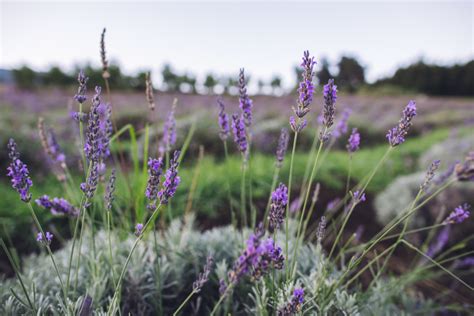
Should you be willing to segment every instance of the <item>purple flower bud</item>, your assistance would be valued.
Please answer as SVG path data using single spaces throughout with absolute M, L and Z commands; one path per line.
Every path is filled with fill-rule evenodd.
M 356 191 L 353 194 L 353 201 L 356 205 L 357 204 L 361 202 L 365 202 L 366 200 L 366 196 L 364 192 Z
M 298 133 L 300 132 L 306 127 L 307 123 L 306 119 L 305 119 L 300 120 L 299 118 L 297 123 L 294 116 L 290 116 L 289 122 L 290 124 L 290 126 L 293 131 L 293 132 Z
M 450 215 L 446 218 L 444 222 L 445 224 L 452 223 L 461 223 L 468 218 L 469 218 L 470 214 L 470 210 L 471 206 L 466 203 L 457 207 L 456 207 L 454 211 L 450 213 Z
M 37 205 L 38 205 L 50 211 L 54 215 L 65 215 L 74 217 L 80 215 L 77 209 L 69 203 L 66 199 L 62 198 L 58 198 L 56 197 L 52 199 L 48 195 L 44 195 L 35 201 Z
M 96 93 L 93 98 L 92 104 L 89 116 L 88 125 L 86 133 L 86 141 L 84 147 L 85 154 L 89 161 L 97 161 L 101 158 L 100 137 L 100 118 L 99 107 L 101 103 L 101 90 L 100 86 L 95 88 Z
M 232 125 L 234 137 L 234 140 L 239 149 L 240 153 L 245 153 L 247 150 L 247 138 L 245 128 L 244 119 L 237 114 L 232 115 Z
M 53 234 L 47 231 L 44 236 L 40 231 L 37 235 L 37 236 L 36 240 L 41 243 L 45 245 L 50 245 L 54 236 Z
M 143 231 L 143 227 L 144 227 L 142 223 L 137 223 L 135 227 L 135 233 L 134 233 L 137 237 L 141 236 L 141 235 Z
M 93 197 L 97 188 L 98 181 L 99 177 L 99 167 L 100 163 L 96 161 L 91 161 L 90 170 L 90 172 L 86 180 L 86 182 L 82 183 L 81 183 L 80 187 L 89 202 L 85 204 L 85 208 L 90 206 L 90 201 Z
M 440 160 L 436 160 L 432 162 L 426 174 L 425 179 L 423 183 L 420 187 L 421 190 L 426 192 L 427 188 L 430 186 L 431 182 L 435 175 L 435 173 L 439 167 L 441 161 Z
M 211 272 L 213 264 L 213 258 L 210 254 L 207 258 L 206 263 L 205 265 L 202 273 L 199 273 L 199 275 L 197 279 L 193 284 L 193 290 L 195 293 L 199 293 L 204 285 L 209 280 L 209 276 Z
M 240 68 L 239 79 L 239 104 L 240 108 L 242 111 L 245 124 L 248 128 L 251 125 L 252 121 L 252 111 L 253 103 L 251 99 L 249 97 L 247 92 L 246 81 L 245 75 L 244 68 Z
M 450 230 L 450 226 L 445 226 L 438 235 L 436 241 L 432 244 L 430 246 L 426 254 L 427 256 L 432 257 L 433 257 L 441 251 L 449 241 Z
M 332 126 L 334 122 L 335 112 L 335 105 L 337 98 L 337 87 L 334 83 L 334 79 L 329 79 L 328 83 L 324 86 L 323 93 L 324 98 L 323 117 L 323 123 L 328 129 Z
M 293 295 L 290 301 L 284 306 L 277 311 L 277 316 L 292 316 L 297 314 L 301 309 L 304 302 L 304 290 L 301 288 L 296 288 L 293 293 Z
M 86 122 L 88 118 L 88 117 L 87 113 L 79 112 L 71 112 L 70 114 L 71 118 L 77 122 Z
M 318 244 L 321 244 L 323 237 L 324 239 L 326 224 L 326 220 L 325 216 L 322 216 L 320 221 L 318 225 L 317 234 L 317 238 Z
M 305 51 L 303 57 L 301 67 L 303 67 L 302 80 L 299 85 L 298 91 L 299 95 L 298 104 L 296 109 L 294 108 L 294 112 L 297 117 L 302 118 L 309 112 L 309 106 L 313 99 L 314 90 L 313 79 L 314 75 L 313 68 L 316 63 L 314 60 L 314 57 L 310 57 L 309 51 Z
M 352 153 L 356 152 L 359 148 L 360 142 L 360 135 L 357 130 L 357 128 L 354 128 L 348 140 L 347 148 L 348 152 L 352 154 Z
M 397 126 L 388 131 L 386 136 L 388 140 L 390 145 L 393 147 L 397 146 L 403 143 L 410 127 L 412 124 L 412 120 L 416 115 L 416 105 L 415 101 L 411 100 L 403 111 L 402 116 Z
M 104 194 L 105 206 L 106 210 L 110 211 L 112 208 L 112 204 L 114 199 L 115 185 L 116 177 L 115 173 L 115 169 L 113 169 L 110 176 L 106 189 L 105 196 Z
M 288 202 L 288 190 L 286 186 L 282 183 L 281 183 L 272 194 L 272 199 L 271 197 L 272 202 L 268 218 L 270 231 L 272 232 L 276 229 L 279 229 L 284 219 L 285 209 Z
M 167 204 L 170 198 L 173 197 L 179 184 L 181 179 L 178 175 L 178 171 L 180 151 L 175 151 L 173 157 L 170 161 L 170 166 L 166 172 L 165 179 L 162 190 L 158 194 L 159 199 L 162 204 Z
M 172 108 L 168 115 L 167 119 L 164 125 L 163 134 L 163 138 L 165 149 L 165 151 L 169 152 L 176 142 L 176 121 L 174 115 L 176 104 L 176 99 L 173 104 Z
M 163 172 L 164 163 L 162 158 L 155 159 L 149 158 L 148 163 L 148 179 L 145 194 L 147 198 L 151 202 L 148 206 L 149 209 L 155 209 L 155 201 L 158 197 L 160 178 Z
M 219 135 L 222 141 L 226 141 L 228 137 L 230 132 L 229 123 L 229 117 L 227 113 L 225 113 L 225 106 L 222 99 L 218 97 L 217 102 L 220 108 L 219 113 L 219 118 L 218 123 L 219 121 L 220 130 Z
M 78 75 L 77 82 L 78 80 L 79 86 L 77 92 L 77 93 L 74 97 L 74 98 L 77 102 L 81 104 L 85 102 L 87 100 L 86 93 L 86 85 L 89 78 L 85 76 L 83 71 L 81 70 Z
M 8 173 L 7 174 L 11 179 L 12 186 L 20 195 L 21 200 L 28 203 L 31 199 L 31 193 L 28 191 L 33 184 L 29 176 L 29 172 L 27 166 L 19 159 L 20 155 L 17 150 L 15 141 L 12 139 L 10 139 L 7 146 L 9 151 L 9 157 L 11 160 L 9 167 L 7 169 Z

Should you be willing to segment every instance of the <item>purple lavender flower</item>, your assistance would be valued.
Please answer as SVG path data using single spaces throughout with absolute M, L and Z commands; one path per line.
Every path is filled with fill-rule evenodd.
M 7 169 L 8 173 L 7 174 L 11 179 L 12 186 L 20 195 L 21 200 L 28 203 L 31 199 L 31 193 L 28 191 L 33 184 L 31 179 L 29 176 L 29 172 L 26 164 L 23 163 L 20 159 L 20 155 L 17 149 L 15 141 L 12 139 L 10 139 L 7 146 L 9 151 L 9 157 L 11 161 L 9 166 Z
M 282 183 L 281 183 L 272 194 L 272 202 L 268 218 L 270 231 L 272 232 L 276 229 L 279 229 L 282 223 L 283 223 L 286 206 L 288 202 L 288 190 L 286 186 Z
M 269 238 L 265 240 L 262 240 L 264 233 L 263 226 L 260 224 L 255 233 L 251 234 L 248 239 L 246 248 L 234 264 L 233 269 L 228 274 L 229 284 L 236 284 L 240 279 L 246 275 L 252 275 L 253 278 L 258 279 L 263 275 L 267 273 L 272 266 L 275 269 L 283 269 L 284 259 L 281 248 L 276 245 L 273 239 Z M 220 285 L 224 289 L 228 287 L 225 283 Z
M 86 122 L 88 118 L 88 114 L 86 113 L 80 112 L 76 112 L 74 111 L 70 113 L 71 118 L 75 121 L 78 122 Z
M 37 236 L 36 240 L 41 243 L 45 245 L 50 245 L 54 236 L 53 234 L 47 231 L 44 236 L 40 231 L 37 235 Z
M 469 218 L 470 214 L 470 210 L 471 206 L 466 203 L 457 207 L 456 207 L 454 211 L 450 213 L 450 215 L 446 218 L 444 222 L 445 224 L 452 223 L 461 223 L 468 218 Z
M 77 102 L 81 104 L 85 102 L 87 100 L 86 93 L 86 85 L 89 78 L 85 76 L 83 71 L 81 70 L 78 75 L 77 82 L 78 80 L 79 86 L 77 92 L 77 93 L 74 97 L 74 98 Z
M 429 186 L 430 186 L 431 182 L 435 175 L 436 170 L 438 169 L 441 161 L 440 160 L 436 160 L 432 162 L 426 174 L 425 179 L 421 186 L 420 185 L 420 190 L 427 192 L 426 191 Z
M 108 79 L 110 77 L 110 73 L 108 71 L 108 61 L 106 57 L 105 40 L 105 38 L 106 28 L 104 28 L 101 34 L 100 47 L 100 52 L 102 65 L 103 71 L 102 75 L 104 79 Z
M 360 192 L 358 190 L 353 193 L 353 201 L 356 205 L 357 204 L 361 202 L 365 202 L 366 200 L 366 196 L 364 192 Z
M 135 227 L 135 232 L 134 234 L 138 237 L 142 235 L 143 231 L 143 228 L 145 226 L 141 223 L 137 223 Z
M 145 93 L 149 109 L 153 111 L 155 109 L 155 105 L 153 92 L 153 88 L 150 71 L 146 73 L 145 84 Z
M 35 200 L 36 204 L 48 210 L 50 210 L 53 215 L 59 215 L 78 216 L 78 210 L 73 206 L 65 199 L 56 197 L 52 199 L 47 195 L 44 195 L 39 198 Z
M 323 117 L 323 123 L 328 129 L 332 126 L 334 122 L 335 112 L 335 105 L 337 98 L 337 87 L 334 83 L 334 79 L 329 79 L 328 84 L 324 85 L 323 94 L 324 98 Z
M 333 133 L 333 135 L 336 139 L 343 135 L 347 133 L 348 129 L 348 121 L 351 113 L 351 109 L 349 108 L 345 108 L 342 113 L 341 116 L 340 120 L 339 120 Z
M 393 147 L 397 146 L 403 143 L 410 127 L 412 124 L 412 120 L 416 115 L 416 105 L 415 101 L 411 100 L 403 111 L 402 116 L 397 126 L 388 131 L 386 136 L 388 140 L 390 145 Z
M 314 57 L 310 57 L 309 51 L 305 51 L 303 56 L 302 61 L 301 67 L 303 67 L 302 80 L 299 85 L 298 92 L 299 92 L 299 96 L 297 108 L 293 108 L 295 115 L 300 119 L 304 117 L 309 111 L 309 106 L 313 99 L 314 90 L 313 79 L 314 75 L 313 68 L 316 63 L 314 60 Z
M 95 89 L 96 93 L 93 98 L 90 112 L 89 117 L 87 130 L 86 135 L 86 141 L 84 147 L 85 154 L 89 161 L 99 161 L 102 151 L 100 145 L 100 118 L 99 107 L 101 104 L 101 88 L 97 86 Z
M 305 119 L 300 120 L 299 118 L 297 123 L 294 116 L 290 116 L 289 122 L 290 124 L 290 126 L 295 133 L 299 133 L 300 132 L 306 127 L 307 123 L 306 119 Z
M 193 284 L 193 290 L 195 293 L 199 293 L 205 284 L 209 280 L 209 276 L 211 272 L 213 264 L 213 258 L 210 254 L 207 258 L 206 263 L 204 267 L 203 272 L 199 273 L 199 275 L 197 279 Z
M 245 124 L 248 128 L 251 125 L 252 121 L 252 111 L 253 103 L 251 99 L 249 97 L 247 92 L 246 81 L 244 70 L 244 68 L 240 68 L 239 79 L 239 104 L 240 108 L 242 111 Z
M 158 194 L 159 199 L 162 204 L 167 204 L 170 198 L 173 197 L 180 182 L 180 178 L 178 175 L 178 171 L 180 151 L 176 150 L 174 153 L 173 157 L 170 162 L 170 166 L 166 172 L 165 179 L 162 190 Z
M 248 147 L 245 128 L 244 119 L 237 114 L 232 115 L 232 125 L 234 137 L 234 140 L 238 147 L 241 153 L 245 153 L 247 150 L 247 145 Z
M 301 288 L 296 288 L 293 293 L 293 295 L 290 301 L 284 307 L 280 308 L 277 312 L 277 316 L 291 316 L 295 315 L 300 311 L 302 306 L 304 302 L 304 290 Z
M 474 151 L 471 151 L 465 159 L 464 163 L 458 163 L 455 167 L 455 172 L 457 177 L 459 181 L 474 181 Z
M 160 178 L 163 172 L 164 163 L 162 158 L 155 159 L 149 158 L 148 163 L 148 179 L 145 194 L 147 198 L 151 202 L 147 207 L 152 210 L 156 208 L 155 201 L 158 197 Z
M 115 169 L 113 169 L 109 178 L 109 180 L 106 189 L 105 196 L 104 194 L 105 206 L 106 210 L 110 211 L 112 208 L 112 204 L 114 199 L 115 185 L 116 180 Z
M 219 135 L 222 141 L 226 141 L 230 133 L 229 121 L 229 117 L 227 113 L 225 113 L 225 106 L 222 99 L 218 97 L 217 102 L 220 108 L 219 113 L 219 118 L 218 123 L 219 121 L 220 130 Z
M 426 254 L 427 256 L 432 257 L 433 257 L 441 251 L 449 241 L 450 230 L 450 226 L 445 226 L 438 235 L 436 241 L 432 244 L 430 246 Z
M 354 128 L 348 140 L 347 149 L 350 154 L 351 154 L 355 152 L 359 149 L 360 141 L 360 135 L 357 130 L 357 128 Z
M 470 267 L 474 266 L 474 257 L 471 256 L 458 261 L 455 263 L 455 267 L 458 268 Z
M 163 138 L 165 149 L 168 153 L 169 152 L 176 142 L 176 121 L 174 115 L 176 104 L 176 99 L 171 110 L 168 115 L 167 119 L 164 125 L 163 134 Z
M 289 134 L 287 129 L 282 127 L 280 135 L 276 152 L 276 166 L 277 168 L 281 168 L 283 163 L 283 160 L 287 150 L 289 141 Z
M 85 202 L 85 207 L 89 207 L 91 205 L 90 201 L 93 197 L 97 188 L 98 181 L 99 177 L 99 166 L 101 164 L 97 161 L 91 161 L 90 167 L 90 171 L 87 178 L 86 177 L 86 182 L 82 183 L 81 183 L 80 187 L 87 199 L 86 204 Z

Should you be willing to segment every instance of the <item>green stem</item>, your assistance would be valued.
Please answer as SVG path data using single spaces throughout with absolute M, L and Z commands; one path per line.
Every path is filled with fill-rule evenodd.
M 231 216 L 231 221 L 234 228 L 236 228 L 237 227 L 236 218 L 232 203 L 231 188 L 229 180 L 229 177 L 226 177 L 228 198 L 229 202 L 229 208 Z M 228 154 L 227 141 L 225 140 L 223 140 L 225 156 L 225 163 L 229 163 Z
M 107 315 L 112 315 L 112 312 L 115 306 L 115 302 L 126 271 L 129 263 L 134 252 L 139 243 L 143 238 L 144 234 L 147 232 L 152 222 L 153 224 L 161 208 L 162 204 L 160 202 L 146 223 L 143 227 L 142 232 L 136 239 L 131 249 L 122 269 L 118 280 L 115 289 L 113 297 L 108 310 Z
M 246 210 L 246 195 L 245 191 L 246 175 L 246 169 L 245 157 L 243 153 L 242 155 L 242 165 L 241 190 L 241 215 L 242 227 L 246 227 L 248 224 Z
M 291 198 L 292 180 L 293 168 L 295 152 L 298 134 L 298 132 L 294 132 L 294 137 L 291 156 L 290 161 L 290 166 L 288 184 L 288 201 L 286 209 L 285 224 L 285 235 L 286 233 L 285 242 L 285 257 L 288 261 L 289 247 L 289 217 L 290 213 L 289 210 L 291 202 Z M 286 273 L 288 276 L 289 269 L 287 264 L 285 268 L 286 269 Z
M 116 281 L 114 265 L 113 260 L 112 250 L 111 233 L 111 210 L 107 211 L 107 226 L 109 253 L 109 257 L 112 273 L 113 280 L 114 286 L 116 285 Z
M 173 314 L 173 316 L 177 316 L 178 314 L 181 310 L 192 297 L 196 292 L 193 290 L 186 298 L 181 304 L 178 308 Z

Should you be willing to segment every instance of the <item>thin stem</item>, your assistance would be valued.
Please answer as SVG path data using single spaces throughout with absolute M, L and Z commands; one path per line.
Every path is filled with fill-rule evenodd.
M 236 218 L 232 203 L 231 188 L 229 180 L 229 177 L 226 177 L 227 191 L 228 195 L 229 205 L 231 217 L 231 221 L 234 228 L 236 228 L 237 227 Z M 225 163 L 228 163 L 229 159 L 228 158 L 228 149 L 227 142 L 228 141 L 224 140 L 223 141 L 225 156 Z
M 351 207 L 348 213 L 345 217 L 344 221 L 340 229 L 339 230 L 335 240 L 331 248 L 330 252 L 328 256 L 328 259 L 330 259 L 335 249 L 335 248 L 339 241 L 350 217 L 353 212 L 354 209 L 357 204 L 358 203 L 353 202 Z
M 295 152 L 298 134 L 298 132 L 294 132 L 294 137 L 291 156 L 290 161 L 290 166 L 288 184 L 288 201 L 286 209 L 285 224 L 285 235 L 286 233 L 285 242 L 285 257 L 288 261 L 289 247 L 289 217 L 290 213 L 289 210 L 291 202 L 291 198 L 292 178 L 294 159 Z M 287 264 L 285 268 L 286 270 L 286 274 L 288 274 L 288 266 Z
M 4 239 L 0 239 L 0 243 L 6 254 L 12 266 L 19 281 L 23 291 L 29 304 L 31 309 L 33 310 L 36 315 L 37 311 L 37 310 L 31 301 L 29 296 L 22 278 L 20 272 L 20 270 L 16 263 L 11 255 L 11 254 L 3 240 Z
M 142 232 L 136 239 L 131 249 L 123 267 L 116 285 L 113 297 L 108 310 L 107 315 L 111 315 L 115 305 L 115 302 L 127 268 L 132 256 L 138 244 L 143 238 L 144 234 L 148 231 L 152 222 L 154 222 L 161 208 L 162 204 L 160 202 L 153 212 L 149 219 L 143 227 Z
M 226 289 L 222 295 L 220 297 L 218 301 L 214 307 L 210 314 L 210 316 L 213 316 L 216 312 L 218 308 L 232 287 L 233 287 L 234 283 L 231 283 Z
M 178 314 L 181 310 L 192 297 L 196 292 L 193 290 L 186 298 L 177 309 L 173 314 L 173 316 L 179 315 Z
M 114 268 L 112 251 L 111 232 L 111 210 L 108 210 L 107 213 L 107 226 L 109 253 L 109 257 L 112 273 L 113 281 L 115 287 L 116 284 L 115 270 Z
M 246 175 L 246 169 L 245 157 L 243 153 L 242 155 L 242 165 L 241 190 L 241 216 L 242 226 L 245 227 L 248 225 L 246 210 L 246 195 L 245 191 Z
M 316 168 L 322 148 L 323 144 L 322 140 L 319 144 L 318 150 L 315 159 L 307 187 L 307 188 L 303 205 L 303 208 L 301 209 L 301 213 L 297 231 L 296 240 L 296 245 L 294 249 L 293 259 L 292 276 L 293 278 L 296 271 L 296 264 L 297 254 L 299 246 L 300 240 L 304 237 L 300 235 L 301 233 L 302 225 L 306 209 L 307 203 L 311 189 L 313 180 L 314 180 L 316 169 Z
M 66 303 L 67 301 L 67 294 L 57 265 L 50 247 L 46 242 L 45 246 L 51 259 L 59 281 L 61 286 L 65 301 Z M 37 217 L 31 204 L 31 202 L 26 203 L 28 206 L 35 223 L 37 227 L 40 231 L 44 239 L 46 236 L 42 227 Z

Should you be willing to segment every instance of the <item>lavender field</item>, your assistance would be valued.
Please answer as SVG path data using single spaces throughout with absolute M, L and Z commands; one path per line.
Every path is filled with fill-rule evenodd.
M 474 311 L 474 242 L 472 212 L 474 201 L 474 97 L 469 90 L 473 61 L 450 65 L 416 63 L 398 68 L 392 76 L 370 81 L 364 77 L 365 68 L 353 57 L 342 56 L 336 68 L 315 50 L 294 50 L 296 85 L 286 87 L 272 69 L 268 69 L 269 80 L 254 76 L 251 67 L 237 68 L 234 75 L 222 79 L 215 69 L 204 77 L 175 71 L 166 63 L 161 73 L 151 70 L 128 75 L 111 60 L 119 49 L 109 44 L 109 29 L 103 29 L 93 38 L 95 55 L 83 57 L 97 62 L 70 71 L 54 66 L 44 72 L 14 65 L 2 72 L 0 83 L 0 168 L 5 171 L 0 179 L 0 315 L 394 315 L 472 315 Z M 113 15 L 119 13 L 119 6 L 109 8 Z M 245 55 L 248 61 L 259 54 Z M 121 68 L 126 69 L 127 60 L 122 60 Z

